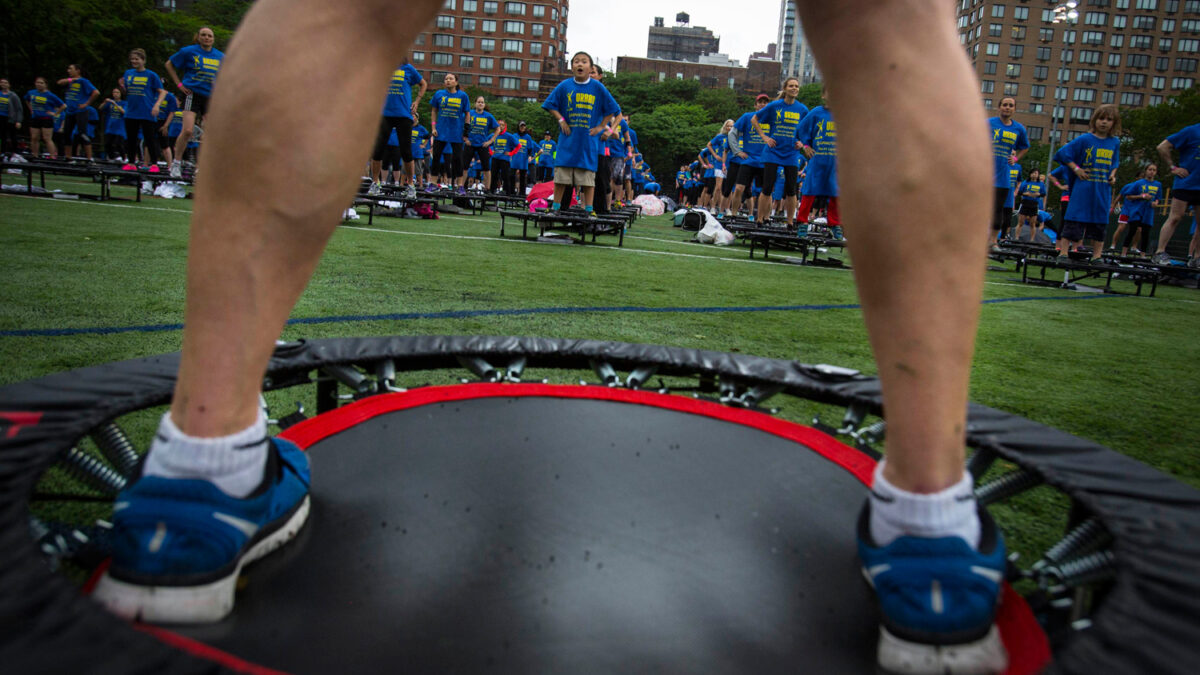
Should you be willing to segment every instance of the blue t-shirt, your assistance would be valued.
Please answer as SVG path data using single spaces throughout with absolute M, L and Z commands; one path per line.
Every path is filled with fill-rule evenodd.
M 53 132 L 58 133 L 62 132 L 66 117 L 65 112 L 55 112 L 53 119 Z
M 776 179 L 771 197 L 773 201 L 783 200 L 785 188 L 785 167 L 781 165 L 776 170 Z
M 174 94 L 168 92 L 159 107 L 157 113 L 155 120 L 159 123 L 165 122 L 170 115 L 173 115 L 178 108 L 178 101 Z
M 715 176 L 715 168 L 718 163 L 706 146 L 699 154 L 699 156 L 708 166 L 704 168 L 703 177 L 707 179 Z
M 1010 165 L 1009 160 L 1013 153 L 1030 147 L 1025 127 L 1021 123 L 1011 120 L 1009 125 L 1004 125 L 999 117 L 991 117 L 988 122 L 991 133 L 994 162 L 994 187 L 1003 188 L 1009 187 L 1009 182 L 1007 170 Z
M 183 111 L 178 109 L 172 112 L 168 128 L 167 135 L 172 138 L 180 135 L 182 129 L 183 117 Z
M 63 101 L 50 91 L 39 92 L 36 89 L 28 91 L 24 98 L 29 103 L 32 113 L 32 119 L 47 119 L 53 116 L 56 109 L 64 105 Z
M 544 140 L 538 145 L 537 166 L 542 167 L 554 167 L 554 157 L 557 145 L 553 140 Z
M 459 89 L 452 93 L 442 89 L 435 93 L 431 102 L 432 109 L 436 118 L 435 128 L 437 132 L 436 139 L 441 142 L 458 144 L 462 142 L 465 118 L 471 106 L 469 97 Z
M 796 133 L 800 124 L 809 111 L 808 107 L 796 100 L 789 104 L 784 99 L 778 99 L 768 104 L 754 115 L 759 123 L 770 128 L 768 136 L 776 142 L 774 147 L 764 146 L 762 162 L 789 166 L 795 163 L 800 151 L 795 146 Z
M 1038 213 L 1038 218 L 1039 222 L 1044 223 L 1050 222 L 1053 218 L 1053 214 L 1048 211 L 1040 210 Z
M 750 157 L 746 158 L 739 157 L 738 161 L 747 166 L 758 168 L 762 168 L 762 155 L 765 145 L 757 134 L 751 128 L 754 112 L 747 112 L 740 117 L 735 124 L 738 134 L 739 143 L 741 151 L 746 153 Z M 764 136 L 769 132 L 769 127 L 760 121 L 760 129 Z
M 572 78 L 564 80 L 557 85 L 542 106 L 546 110 L 557 111 L 567 122 L 570 133 L 559 133 L 555 166 L 595 171 L 598 163 L 600 135 L 590 135 L 590 129 L 598 126 L 608 116 L 618 114 L 620 109 L 610 92 L 598 81 L 589 79 L 581 84 Z
M 1178 166 L 1188 170 L 1189 174 L 1186 178 L 1174 177 L 1173 189 L 1180 189 L 1195 190 L 1200 189 L 1200 123 L 1191 125 L 1165 139 L 1181 154 Z
M 159 92 L 163 88 L 161 79 L 154 71 L 130 69 L 125 72 L 123 77 L 125 92 L 125 117 L 132 120 L 155 120 L 157 115 L 152 109 L 157 99 Z
M 837 177 L 836 147 L 837 137 L 836 125 L 829 110 L 823 106 L 816 106 L 802 121 L 797 131 L 796 139 L 805 145 L 812 147 L 815 153 L 808 161 L 804 182 L 801 188 L 801 195 L 835 197 L 839 195 Z
M 1054 160 L 1065 166 L 1072 162 L 1085 170 L 1087 178 L 1076 180 L 1071 187 L 1071 198 L 1065 215 L 1065 219 L 1083 223 L 1108 223 L 1111 198 L 1110 174 L 1119 165 L 1119 138 L 1111 137 L 1101 139 L 1090 132 L 1080 136 L 1061 148 L 1054 156 Z
M 480 174 L 481 165 L 478 158 L 473 159 L 468 168 L 467 173 L 468 177 L 473 178 L 478 178 Z
M 1054 177 L 1061 183 L 1066 184 L 1066 189 L 1062 191 L 1060 201 L 1069 201 L 1070 190 L 1074 183 L 1076 176 L 1065 166 L 1060 165 L 1050 172 L 1050 176 Z
M 4 94 L 0 94 L 0 117 L 7 119 L 10 115 L 10 105 L 11 105 L 9 96 Z
M 519 141 L 515 135 L 509 132 L 503 132 L 496 137 L 492 146 L 494 154 L 494 159 L 507 162 L 511 162 L 510 154 L 514 152 L 519 145 Z
M 224 57 L 223 53 L 214 47 L 206 51 L 196 43 L 183 48 L 170 57 L 170 62 L 181 78 L 183 86 L 197 94 L 208 97 L 212 95 L 212 88 Z
M 412 157 L 415 159 L 423 159 L 425 155 L 423 141 L 431 136 L 430 132 L 422 125 L 418 124 L 412 128 L 411 147 Z
M 68 107 L 67 112 L 72 113 L 77 112 L 85 106 L 92 92 L 96 91 L 95 87 L 90 81 L 81 77 L 68 84 L 64 97 L 63 97 Z
M 1122 196 L 1144 195 L 1150 197 L 1146 199 L 1142 198 L 1136 199 L 1126 199 L 1123 204 L 1123 213 L 1128 216 L 1130 222 L 1152 225 L 1154 221 L 1153 206 L 1157 203 L 1162 187 L 1161 182 L 1144 179 L 1140 179 L 1125 186 L 1121 191 Z
M 469 111 L 466 118 L 466 122 L 468 129 L 468 138 L 471 146 L 476 147 L 481 147 L 491 134 L 498 126 L 496 119 L 492 114 L 486 111 L 481 112 Z
M 405 64 L 394 71 L 385 101 L 382 114 L 387 117 L 396 117 L 412 119 L 412 97 L 411 93 L 412 87 L 421 83 L 423 79 L 419 72 L 410 64 Z
M 619 124 L 614 127 L 614 134 L 603 144 L 608 156 L 622 164 L 615 164 L 614 167 L 619 167 L 623 165 L 624 159 L 628 154 L 628 149 L 624 140 L 626 131 L 629 127 L 623 119 Z
M 682 187 L 687 182 L 688 178 L 688 173 L 685 171 L 678 171 L 676 175 L 676 187 Z
M 107 101 L 100 108 L 100 112 L 107 112 L 107 119 L 105 127 L 105 133 L 111 135 L 125 137 L 124 118 L 124 101 L 116 102 L 115 106 L 113 102 Z
M 1043 182 L 1038 182 L 1024 181 L 1018 186 L 1017 193 L 1023 204 L 1028 203 L 1035 204 L 1040 211 L 1046 192 L 1046 184 Z M 1026 196 L 1026 192 L 1036 195 L 1032 197 Z
M 1011 209 L 1015 207 L 1015 200 L 1018 187 L 1021 182 L 1021 169 L 1019 165 L 1010 165 L 1008 169 L 1010 180 L 1009 188 L 1004 207 Z
M 728 140 L 726 134 L 719 134 L 710 140 L 708 144 L 712 149 L 716 156 L 718 161 L 723 164 L 725 160 L 721 158 L 726 155 L 726 151 L 728 148 Z
M 512 168 L 516 170 L 528 170 L 529 162 L 529 154 L 534 145 L 532 137 L 527 133 L 525 134 L 515 134 L 518 143 L 517 147 L 518 151 L 511 159 Z

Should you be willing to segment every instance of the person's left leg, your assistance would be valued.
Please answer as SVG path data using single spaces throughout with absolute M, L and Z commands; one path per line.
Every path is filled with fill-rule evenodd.
M 178 178 L 182 175 L 180 166 L 187 149 L 189 143 L 194 135 L 194 128 L 196 123 L 197 115 L 194 110 L 183 110 L 181 130 L 173 146 L 173 154 L 174 160 L 171 166 L 171 175 Z M 190 96 L 187 98 L 191 99 L 194 97 Z
M 174 398 L 144 464 L 141 479 L 122 494 L 125 507 L 114 514 L 114 562 L 94 595 L 116 613 L 149 621 L 198 622 L 218 620 L 232 609 L 234 583 L 242 562 L 256 553 L 246 533 L 251 526 L 266 545 L 283 543 L 301 527 L 307 503 L 307 466 L 303 454 L 283 442 L 268 441 L 259 402 L 264 373 L 287 317 L 305 287 L 342 212 L 355 193 L 387 84 L 396 64 L 443 3 L 427 0 L 398 5 L 386 0 L 333 4 L 320 0 L 261 0 L 251 8 L 228 52 L 213 99 L 201 169 L 207 178 L 197 184 L 189 253 L 183 346 Z M 331 83 L 325 114 L 314 118 L 291 98 L 315 81 Z M 356 53 L 355 68 L 345 69 L 342 54 Z M 180 575 L 199 580 L 194 586 L 178 586 Z

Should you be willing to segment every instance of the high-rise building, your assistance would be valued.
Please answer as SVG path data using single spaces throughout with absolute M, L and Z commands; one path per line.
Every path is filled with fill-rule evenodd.
M 1195 85 L 1200 57 L 1200 0 L 1008 0 L 1004 3 L 978 0 L 955 0 L 960 40 L 970 57 L 980 82 L 983 104 L 992 111 L 1003 97 L 1015 97 L 1017 105 L 1016 119 L 1026 126 L 1031 141 L 1049 142 L 1052 128 L 1056 128 L 1056 145 L 1086 132 L 1089 118 L 1098 106 L 1112 103 L 1124 110 L 1159 104 Z
M 803 32 L 801 23 L 798 17 L 794 0 L 781 0 L 780 14 L 778 34 L 779 56 L 782 66 L 781 70 L 783 78 L 794 77 L 798 78 L 801 84 L 808 84 L 820 80 L 820 73 L 808 42 Z
M 495 0 L 446 0 L 433 25 L 418 36 L 410 54 L 413 65 L 429 80 L 432 92 L 441 87 L 446 73 L 456 73 L 461 85 L 478 87 L 500 98 L 538 100 L 542 97 L 543 79 L 552 87 L 568 75 L 565 55 L 569 0 L 539 0 L 535 2 L 507 2 Z
M 647 58 L 680 61 L 698 62 L 700 56 L 719 53 L 720 38 L 704 27 L 687 25 L 690 19 L 686 13 L 676 14 L 676 26 L 665 26 L 662 17 L 655 17 L 654 25 L 649 28 Z

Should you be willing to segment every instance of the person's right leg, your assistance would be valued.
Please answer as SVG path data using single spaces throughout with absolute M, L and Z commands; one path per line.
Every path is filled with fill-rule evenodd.
M 1176 228 L 1183 218 L 1189 203 L 1179 199 L 1172 198 L 1168 218 L 1164 223 L 1159 234 L 1156 251 L 1152 259 L 1154 263 L 1168 264 L 1170 259 L 1166 251 L 1167 246 L 1174 234 Z
M 165 465 L 177 475 L 194 475 L 211 483 L 209 493 L 218 488 L 221 476 L 212 477 L 212 468 L 245 464 L 235 446 L 216 453 L 204 441 L 218 437 L 266 433 L 259 406 L 262 377 L 288 315 L 315 268 L 325 244 L 357 189 L 362 160 L 371 149 L 371 135 L 395 64 L 442 4 L 436 0 L 424 0 L 399 6 L 386 0 L 333 4 L 318 0 L 262 0 L 249 11 L 225 60 L 210 112 L 201 169 L 208 178 L 197 185 L 189 255 L 183 350 L 173 402 L 160 430 L 184 437 L 185 453 L 173 444 L 154 444 L 146 461 L 147 471 Z M 315 118 L 292 103 L 291 92 L 305 90 L 313 80 L 334 83 L 327 114 Z M 119 592 L 102 599 L 127 616 L 158 614 L 160 620 L 196 620 L 191 614 L 174 618 L 172 606 L 145 608 L 124 601 Z M 114 559 L 114 564 L 136 564 L 166 545 L 159 536 L 129 560 Z M 141 539 L 135 526 L 117 522 L 114 539 Z M 344 69 L 340 55 L 353 52 L 357 57 L 354 69 Z M 191 450 L 211 461 L 211 466 L 196 466 Z M 198 618 L 211 621 L 229 606 Z M 151 591 L 159 588 L 152 579 L 144 584 Z M 148 479 L 145 471 L 131 492 Z
M 933 644 L 959 629 L 989 636 L 985 650 L 969 663 L 980 673 L 1004 668 L 1003 650 L 990 627 L 1003 566 L 1003 548 L 990 540 L 991 526 L 980 522 L 965 467 L 964 450 L 968 384 L 983 285 L 992 175 L 987 130 L 978 105 L 977 84 L 957 38 L 952 4 L 879 0 L 801 1 L 801 18 L 828 83 L 830 100 L 839 112 L 839 162 L 844 162 L 841 185 L 844 212 L 864 316 L 878 368 L 888 424 L 886 460 L 878 469 L 865 522 L 870 535 L 860 534 L 860 551 L 880 598 L 885 628 L 880 647 L 881 664 L 887 667 L 912 648 L 927 672 L 960 672 L 951 655 Z M 940 593 L 941 583 L 921 558 L 896 560 L 910 576 L 899 581 L 868 560 L 882 553 L 899 554 L 915 537 L 921 546 L 946 547 L 959 561 L 970 586 Z M 925 590 L 906 598 L 898 588 L 922 578 Z M 919 262 L 931 249 L 941 252 L 944 264 L 924 265 Z M 947 191 L 938 179 L 948 171 L 956 177 L 956 189 Z M 926 639 L 907 634 L 896 640 L 899 628 L 912 628 Z M 987 566 L 977 574 L 964 569 L 968 565 Z M 925 608 L 908 615 L 897 607 Z

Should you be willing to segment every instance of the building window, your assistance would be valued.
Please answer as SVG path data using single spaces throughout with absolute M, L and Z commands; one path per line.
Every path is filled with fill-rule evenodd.
M 1082 106 L 1073 106 L 1070 111 L 1071 113 L 1070 119 L 1073 124 L 1088 124 L 1094 108 Z
M 1144 30 L 1151 31 L 1155 29 L 1156 25 L 1156 17 L 1150 16 L 1135 16 L 1133 19 L 1133 28 L 1137 30 Z
M 495 50 L 495 40 L 488 38 L 484 38 L 480 40 L 480 46 L 481 50 L 486 52 L 490 52 Z
M 1047 47 L 1038 47 L 1036 50 L 1036 59 L 1042 61 L 1048 61 L 1051 56 L 1051 48 Z
M 1166 85 L 1166 81 L 1165 77 L 1159 76 L 1154 76 L 1151 81 L 1151 89 L 1160 91 L 1164 89 Z
M 1186 33 L 1200 33 L 1200 20 L 1188 19 L 1180 21 L 1180 31 Z M 1165 20 L 1164 22 L 1164 31 L 1165 29 Z
M 991 61 L 987 61 L 984 65 L 984 74 L 996 74 L 997 70 L 997 62 Z
M 525 23 L 521 21 L 504 21 L 504 31 L 507 33 L 524 34 L 525 30 Z
M 1002 37 L 1003 28 L 1002 24 L 996 23 L 990 23 L 988 33 L 989 37 Z
M 1126 73 L 1124 76 L 1124 84 L 1126 87 L 1139 88 L 1143 88 L 1145 85 L 1146 76 L 1144 74 L 1132 73 Z
M 1066 63 L 1070 63 L 1073 61 L 1074 51 L 1071 49 L 1063 49 L 1060 53 L 1060 58 L 1061 62 Z
M 463 18 L 461 24 L 463 32 L 472 32 L 476 30 L 477 23 L 476 19 L 470 18 Z
M 1169 63 L 1170 59 L 1167 57 L 1157 57 L 1155 65 L 1155 70 L 1159 72 L 1166 72 L 1169 68 Z
M 1011 45 L 1008 53 L 1010 58 L 1019 59 L 1023 57 L 1023 53 L 1024 45 Z
M 1098 64 L 1101 60 L 1102 52 L 1094 50 L 1081 50 L 1080 53 L 1079 63 L 1084 64 Z
M 448 66 L 453 64 L 453 55 L 448 53 L 434 52 L 432 62 L 435 65 Z
M 1006 65 L 1006 77 L 1014 79 L 1019 78 L 1021 73 L 1021 64 L 1010 64 L 1012 63 Z
M 1043 81 L 1047 79 L 1048 75 L 1048 66 L 1034 66 L 1034 79 L 1039 81 Z
M 417 45 L 426 45 L 426 33 L 422 33 L 417 36 L 415 43 Z
M 1026 127 L 1028 139 L 1032 141 L 1040 141 L 1043 135 L 1043 128 L 1036 126 L 1029 126 Z
M 991 16 L 995 18 L 1003 18 L 1005 14 L 1005 5 L 1001 4 L 995 4 L 992 8 Z
M 415 63 L 423 63 L 425 60 L 425 53 L 422 51 L 413 51 L 411 54 L 411 60 Z
M 508 52 L 515 52 L 519 53 L 523 51 L 523 41 L 517 40 L 503 40 L 501 50 Z
M 495 61 L 493 57 L 479 57 L 479 68 L 482 70 L 493 70 Z
M 1136 0 L 1135 8 L 1141 10 L 1148 10 L 1152 11 L 1157 9 L 1158 0 Z
M 1135 36 L 1130 36 L 1129 44 L 1131 48 L 1144 50 L 1153 48 L 1153 37 L 1146 35 L 1137 35 Z
M 1053 9 L 1043 9 L 1042 12 L 1042 16 L 1041 18 L 1043 23 L 1053 23 L 1055 16 Z
M 1084 25 L 1101 26 L 1106 25 L 1108 15 L 1104 12 L 1092 12 L 1090 11 L 1085 14 Z
M 1128 54 L 1126 61 L 1126 65 L 1130 67 L 1139 68 L 1147 68 L 1149 65 L 1149 56 L 1142 54 Z
M 1096 83 L 1099 78 L 1099 71 L 1088 69 L 1079 69 L 1076 73 L 1076 82 L 1085 83 Z
M 551 45 L 547 45 L 547 56 L 553 58 L 555 55 L 555 46 Z M 532 50 L 532 44 L 531 47 L 531 53 L 537 53 Z M 537 43 L 537 45 L 540 49 L 540 43 Z
M 1163 33 L 1171 33 L 1175 28 L 1175 23 L 1176 23 L 1174 19 L 1164 19 L 1161 26 Z
M 1119 77 L 1119 73 L 1115 72 L 1107 72 L 1105 75 L 1105 85 L 1108 87 L 1114 87 L 1118 85 Z
M 498 2 L 489 0 L 484 0 L 483 5 L 483 12 L 486 14 L 496 14 L 498 11 Z
M 531 35 L 535 37 L 539 37 L 543 35 L 544 31 L 544 24 L 531 24 Z
M 1172 89 L 1178 90 L 1181 89 L 1189 89 L 1194 85 L 1194 78 L 1172 78 Z
M 1040 103 L 1030 103 L 1028 106 L 1028 112 L 1038 114 L 1044 113 L 1044 105 Z
M 455 17 L 451 16 L 438 16 L 436 20 L 436 27 L 452 29 L 455 27 Z
M 520 71 L 522 67 L 520 59 L 508 58 L 503 58 L 501 61 L 501 69 L 507 71 Z
M 1175 62 L 1175 70 L 1179 72 L 1196 72 L 1198 60 L 1194 58 L 1177 58 Z
M 1066 99 L 1068 94 L 1068 87 L 1055 87 L 1055 99 L 1057 100 Z
M 1200 51 L 1200 40 L 1192 39 L 1180 39 L 1178 42 L 1178 51 L 1182 53 L 1195 53 Z
M 981 84 L 981 93 L 994 93 L 995 89 L 995 82 L 990 80 L 983 80 Z
M 534 60 L 530 60 L 528 63 L 528 73 L 541 73 L 541 62 Z
M 552 39 L 557 39 L 557 32 L 556 27 L 552 26 L 549 29 L 549 37 Z
M 1173 44 L 1173 38 L 1160 38 L 1159 43 L 1159 50 L 1164 53 L 1171 51 Z
M 1018 83 L 1007 82 L 1004 84 L 1003 91 L 1005 96 L 1017 96 L 1019 91 L 1019 87 Z
M 1153 106 L 1160 105 L 1163 101 L 1163 97 L 1160 95 L 1150 95 L 1148 101 L 1148 105 Z
M 496 32 L 497 28 L 497 20 L 486 20 L 486 19 L 482 21 L 482 32 L 488 33 L 492 33 Z
M 1141 106 L 1144 99 L 1144 95 L 1140 93 L 1126 92 L 1121 94 L 1120 100 L 1120 104 L 1124 106 Z
M 464 37 L 466 36 L 460 38 L 460 49 L 467 50 L 474 49 L 475 45 L 475 38 L 471 37 Z
M 1039 28 L 1039 41 L 1044 42 L 1053 42 L 1054 31 L 1052 28 Z
M 1076 39 L 1076 30 L 1063 30 L 1063 43 L 1070 45 L 1075 43 Z
M 1105 35 L 1103 32 L 1095 31 L 1083 31 L 1082 36 L 1081 43 L 1091 45 L 1103 45 Z
M 540 55 L 542 52 L 542 43 L 538 42 L 531 42 L 529 46 L 529 53 L 532 55 Z
M 1093 102 L 1095 99 L 1096 90 L 1088 88 L 1076 88 L 1073 94 L 1073 98 L 1075 101 L 1088 102 Z
M 544 17 L 546 13 L 546 7 L 543 5 L 534 5 L 532 9 L 532 17 Z
M 1029 12 L 1027 7 L 1015 7 L 1014 12 L 1013 19 L 1019 21 L 1027 21 Z
M 1120 34 L 1113 34 L 1110 39 L 1110 47 L 1117 49 L 1123 47 L 1124 43 L 1124 36 Z
M 1111 104 L 1115 102 L 1115 92 L 1110 90 L 1106 90 L 1101 93 L 1101 104 Z
M 526 13 L 526 4 L 521 2 L 505 2 L 505 14 L 518 15 L 524 16 Z
M 433 45 L 439 47 L 452 47 L 454 40 L 452 35 L 446 34 L 433 34 Z
M 470 69 L 474 67 L 474 57 L 470 55 L 459 55 L 459 67 L 465 69 Z
M 491 86 L 493 83 L 493 76 L 481 75 L 479 78 L 478 84 L 481 86 Z
M 463 12 L 473 12 L 478 11 L 478 0 L 463 0 Z
M 1127 15 L 1115 15 L 1113 18 L 1112 27 L 1118 29 L 1124 29 L 1127 25 Z
M 531 91 L 538 91 L 540 82 L 534 79 L 529 79 L 531 80 L 527 80 L 527 88 Z
M 983 99 L 983 104 L 986 111 L 992 109 L 993 103 L 993 99 L 989 98 Z
M 1023 40 L 1026 35 L 1026 26 L 1013 26 L 1011 29 L 1011 35 L 1012 39 L 1019 40 Z

